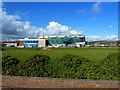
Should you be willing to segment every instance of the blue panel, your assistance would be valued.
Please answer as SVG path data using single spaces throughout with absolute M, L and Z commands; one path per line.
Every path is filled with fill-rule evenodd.
M 7 45 L 7 47 L 14 47 L 14 45 Z
M 38 46 L 38 43 L 24 43 L 25 46 Z
M 38 46 L 38 40 L 24 40 L 24 46 Z

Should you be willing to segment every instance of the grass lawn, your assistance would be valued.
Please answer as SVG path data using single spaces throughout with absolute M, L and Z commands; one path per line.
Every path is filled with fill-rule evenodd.
M 35 50 L 38 48 L 22 48 L 8 47 L 3 48 L 6 50 L 4 51 L 2 51 L 2 55 L 4 56 L 5 55 L 11 55 L 19 59 L 20 60 L 25 60 L 30 57 L 36 54 L 41 54 L 50 56 L 52 58 L 58 58 L 65 54 L 72 54 L 82 56 L 84 56 L 90 59 L 90 60 L 99 61 L 106 57 L 107 54 L 111 53 L 118 52 L 118 48 L 102 48 L 104 47 L 99 48 L 101 47 L 97 48 L 98 47 L 94 48 L 90 47 L 88 48 L 84 47 L 86 48 L 51 48 L 54 50 Z

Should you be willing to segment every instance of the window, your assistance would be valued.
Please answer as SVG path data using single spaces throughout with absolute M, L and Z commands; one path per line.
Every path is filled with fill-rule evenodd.
M 28 43 L 29 43 L 29 41 L 25 41 Z
M 32 43 L 32 41 L 28 41 L 31 43 Z
M 38 41 L 35 42 L 38 43 Z
M 33 41 L 33 43 L 36 43 L 36 41 Z

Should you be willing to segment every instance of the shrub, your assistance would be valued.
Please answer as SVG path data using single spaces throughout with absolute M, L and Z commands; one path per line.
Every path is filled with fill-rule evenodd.
M 106 58 L 102 60 L 100 64 L 101 64 L 100 74 L 102 74 L 101 78 L 99 79 L 112 80 L 118 80 L 119 78 L 119 71 L 118 73 L 119 69 L 118 70 L 119 67 L 118 62 L 119 58 L 118 53 L 110 53 L 112 54 L 108 54 Z
M 45 55 L 41 55 L 37 54 L 38 55 L 35 55 L 27 60 L 22 62 L 18 64 L 17 69 L 18 67 L 18 72 L 17 70 L 16 75 L 27 76 L 43 76 L 41 77 L 47 76 L 47 70 L 48 60 L 50 60 L 50 58 L 49 57 Z
M 93 65 L 92 64 L 94 63 L 85 57 L 81 57 L 76 55 L 65 54 L 67 55 L 65 55 L 60 58 L 55 60 L 55 63 L 57 63 L 53 65 L 57 68 L 53 68 L 53 73 L 54 75 L 53 76 L 57 78 L 59 77 L 62 78 L 81 78 L 79 79 L 88 78 L 85 76 L 87 72 L 86 71 L 90 69 Z
M 28 59 L 19 63 L 19 61 L 15 58 L 11 56 L 6 55 L 8 56 L 3 57 L 2 63 L 3 67 L 3 74 L 8 75 L 26 76 L 41 77 L 61 78 L 65 78 L 82 79 L 89 79 L 106 80 L 118 80 L 119 76 L 118 67 L 118 62 L 119 56 L 118 58 L 118 53 L 112 53 L 108 55 L 107 54 L 106 58 L 101 61 L 97 63 L 94 62 L 85 57 L 83 57 L 75 55 L 67 54 L 61 57 L 62 58 L 51 59 L 48 56 L 44 55 L 38 55 L 40 54 L 35 55 Z
M 15 74 L 15 70 L 17 65 L 20 61 L 13 57 L 8 55 L 7 55 L 3 57 L 2 60 L 2 66 L 3 72 L 1 73 L 8 75 L 14 75 Z

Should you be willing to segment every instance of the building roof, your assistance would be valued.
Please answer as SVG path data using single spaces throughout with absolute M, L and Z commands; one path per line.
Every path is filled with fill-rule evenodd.
M 2 41 L 2 43 L 18 43 L 18 41 Z

